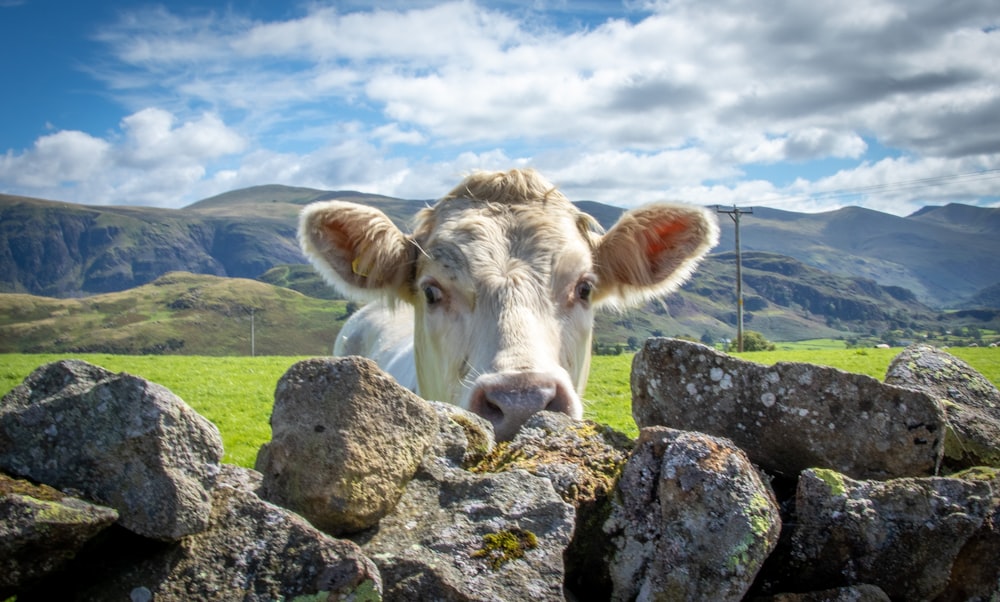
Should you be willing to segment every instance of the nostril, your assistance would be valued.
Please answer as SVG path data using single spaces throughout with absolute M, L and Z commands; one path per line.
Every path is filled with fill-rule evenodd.
M 474 393 L 470 402 L 470 411 L 488 420 L 495 425 L 503 421 L 504 416 L 504 412 L 502 408 L 489 398 L 488 392 L 484 388 L 479 388 Z
M 502 419 L 504 415 L 503 410 L 498 405 L 488 400 L 483 403 L 483 411 L 482 415 L 486 418 L 492 421 L 497 421 Z
M 557 386 L 554 391 L 552 397 L 544 409 L 547 411 L 567 414 L 573 417 L 573 402 L 571 397 L 563 387 Z

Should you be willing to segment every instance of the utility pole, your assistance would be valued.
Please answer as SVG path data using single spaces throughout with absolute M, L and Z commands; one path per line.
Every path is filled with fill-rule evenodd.
M 726 213 L 733 219 L 735 226 L 736 279 L 737 283 L 737 351 L 744 352 L 743 337 L 743 305 L 742 282 L 741 254 L 740 237 L 740 224 L 741 216 L 745 214 L 753 214 L 752 208 L 746 209 L 742 209 L 738 208 L 734 205 L 732 209 L 724 209 L 717 207 L 717 213 Z
M 255 322 L 254 315 L 255 311 L 254 308 L 251 308 L 251 357 L 255 357 Z

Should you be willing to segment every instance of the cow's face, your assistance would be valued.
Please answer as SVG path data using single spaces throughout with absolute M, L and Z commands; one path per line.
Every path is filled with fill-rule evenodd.
M 451 402 L 491 420 L 499 439 L 510 438 L 531 415 L 542 410 L 560 411 L 578 419 L 582 414 L 581 398 L 588 374 L 594 309 L 601 304 L 626 306 L 676 289 L 718 238 L 715 216 L 700 208 L 660 204 L 628 212 L 605 236 L 598 233 L 593 221 L 531 171 L 473 175 L 436 205 L 419 214 L 413 235 L 404 235 L 378 210 L 342 202 L 321 203 L 304 210 L 300 232 L 304 251 L 329 281 L 353 298 L 385 297 L 414 305 L 414 349 L 420 393 L 425 398 Z
M 582 417 L 581 397 L 588 373 L 596 277 L 589 229 L 576 211 L 546 211 L 540 206 L 488 205 L 462 198 L 446 200 L 425 214 L 415 242 L 419 247 L 414 278 L 415 335 L 414 348 L 420 392 L 427 398 L 448 400 L 491 420 L 499 438 L 510 437 L 531 414 L 544 409 Z

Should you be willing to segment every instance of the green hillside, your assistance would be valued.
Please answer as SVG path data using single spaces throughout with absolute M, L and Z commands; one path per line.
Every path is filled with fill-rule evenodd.
M 425 205 L 425 201 L 407 200 L 354 191 L 331 191 L 276 185 L 263 185 L 228 192 L 196 202 L 180 210 L 184 213 L 207 215 L 243 220 L 250 218 L 266 218 L 286 220 L 290 223 L 295 223 L 300 209 L 309 203 L 330 200 L 343 200 L 377 207 L 400 227 L 405 229 L 408 222 L 417 211 Z
M 0 352 L 53 353 L 87 352 L 122 354 L 250 355 L 252 351 L 258 355 L 329 355 L 345 314 L 345 302 L 312 298 L 291 290 L 251 280 L 225 278 L 176 272 L 168 274 L 149 284 L 125 291 L 78 299 L 56 299 L 16 294 L 0 295 Z
M 0 292 L 70 297 L 123 290 L 148 283 L 171 270 L 254 279 L 275 265 L 304 263 L 295 236 L 298 212 L 308 203 L 338 198 L 378 207 L 403 229 L 428 201 L 400 199 L 352 191 L 330 191 L 267 184 L 228 192 L 176 210 L 125 206 L 80 205 L 0 194 Z M 911 290 L 922 303 L 938 309 L 969 306 L 967 300 L 1000 283 L 1000 209 L 954 204 L 927 208 L 905 218 L 853 206 L 813 215 L 757 207 L 741 221 L 742 250 L 783 255 L 833 274 L 860 278 Z M 623 209 L 582 200 L 577 204 L 609 228 Z M 716 253 L 732 251 L 734 242 L 733 221 L 721 216 L 722 235 Z
M 384 211 L 402 228 L 425 202 L 347 191 L 330 191 L 282 186 L 259 186 L 221 194 L 178 210 L 72 204 L 0 194 L 0 293 L 11 293 L 0 300 L 0 349 L 13 351 L 86 350 L 128 353 L 242 354 L 249 351 L 249 310 L 256 307 L 261 353 L 311 354 L 329 348 L 338 323 L 328 319 L 328 312 L 344 312 L 345 302 L 305 264 L 296 239 L 297 214 L 306 203 L 337 198 L 368 204 Z M 927 208 L 907 218 L 851 207 L 821 214 L 804 214 L 759 208 L 745 218 L 742 231 L 745 326 L 776 342 L 812 339 L 915 340 L 920 333 L 1000 331 L 998 306 L 1000 209 L 950 205 Z M 718 341 L 735 337 L 736 305 L 732 222 L 723 215 L 721 243 L 679 292 L 622 313 L 600 313 L 596 321 L 595 339 L 598 348 L 613 349 L 657 334 Z M 623 210 L 583 200 L 578 205 L 609 228 Z M 178 272 L 256 279 L 261 282 L 213 280 L 174 286 Z M 268 291 L 269 304 L 262 311 L 254 285 Z M 269 326 L 279 326 L 285 334 L 272 340 Z M 927 306 L 928 299 L 952 304 Z M 303 294 L 292 298 L 287 288 Z M 217 294 L 219 302 L 205 302 Z
M 911 293 L 902 289 L 881 286 L 870 280 L 837 276 L 809 266 L 789 257 L 749 251 L 743 258 L 745 326 L 763 333 L 768 339 L 782 341 L 844 337 L 918 325 L 923 329 L 937 327 L 939 314 L 918 302 Z M 600 348 L 640 340 L 651 336 L 686 336 L 700 340 L 705 334 L 714 341 L 734 337 L 736 320 L 735 257 L 731 252 L 708 256 L 689 282 L 678 292 L 640 307 L 618 312 L 599 312 L 596 317 L 595 340 Z M 297 290 L 308 295 L 332 299 L 337 298 L 337 292 L 331 288 L 308 266 L 283 265 L 274 268 L 260 277 L 263 281 Z M 962 319 L 975 324 L 975 318 L 950 314 L 945 320 L 952 322 Z M 984 327 L 997 320 L 988 317 Z

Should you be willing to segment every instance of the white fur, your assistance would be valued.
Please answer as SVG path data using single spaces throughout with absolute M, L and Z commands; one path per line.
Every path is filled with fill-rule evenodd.
M 338 201 L 310 205 L 302 212 L 299 235 L 303 251 L 327 280 L 354 300 L 374 301 L 347 320 L 337 341 L 335 355 L 367 355 L 403 384 L 429 399 L 449 402 L 484 415 L 494 422 L 500 437 L 510 437 L 531 412 L 540 394 L 551 409 L 582 417 L 581 396 L 588 376 L 594 309 L 600 305 L 627 306 L 678 288 L 719 237 L 715 216 L 703 208 L 662 204 L 629 212 L 604 236 L 592 221 L 533 171 L 514 171 L 470 176 L 437 204 L 419 213 L 413 235 L 402 234 L 381 211 Z

